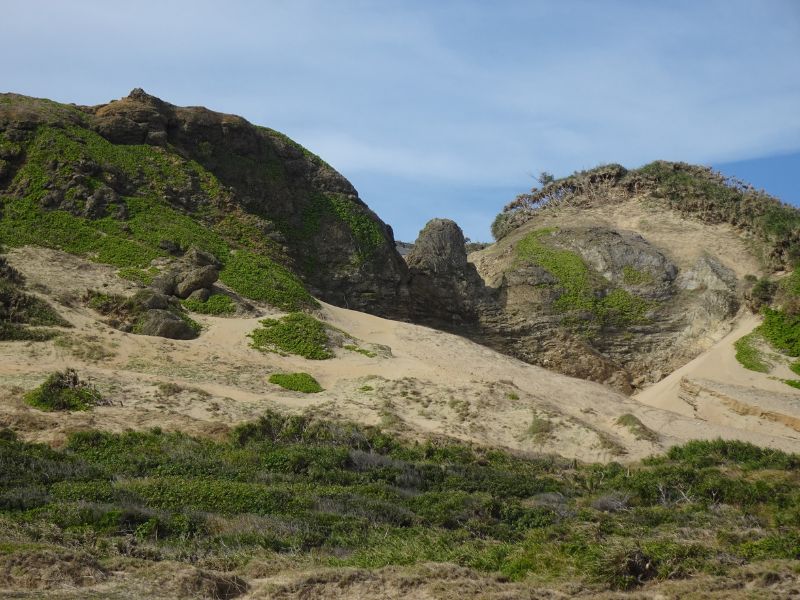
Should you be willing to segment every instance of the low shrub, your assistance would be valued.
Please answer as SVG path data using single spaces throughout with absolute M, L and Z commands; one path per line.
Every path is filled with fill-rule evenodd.
M 306 373 L 297 373 L 281 374 L 277 373 L 273 374 L 269 377 L 269 382 L 290 390 L 305 393 L 317 393 L 323 391 L 323 389 L 314 377 Z
M 229 296 L 222 294 L 212 294 L 206 301 L 202 301 L 195 299 L 187 299 L 182 301 L 182 305 L 188 310 L 202 314 L 215 315 L 229 315 L 236 312 L 236 303 Z
M 253 331 L 248 335 L 251 339 L 251 347 L 264 351 L 299 355 L 305 358 L 315 360 L 331 359 L 334 355 L 330 349 L 326 327 L 323 323 L 304 313 L 296 312 L 277 319 L 265 319 L 260 322 L 262 327 Z
M 24 397 L 24 401 L 32 407 L 45 411 L 85 411 L 96 405 L 104 403 L 103 398 L 95 387 L 80 380 L 77 373 L 74 369 L 68 369 L 64 371 L 51 374 L 40 386 L 29 392 Z

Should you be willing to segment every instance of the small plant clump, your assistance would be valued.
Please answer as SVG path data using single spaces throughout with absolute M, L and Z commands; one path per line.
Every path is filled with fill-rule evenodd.
M 763 357 L 757 345 L 757 340 L 761 338 L 757 330 L 742 337 L 733 344 L 736 351 L 735 358 L 744 368 L 754 371 L 764 373 L 769 372 L 771 366 Z
M 323 323 L 305 313 L 295 312 L 284 316 L 279 319 L 265 319 L 259 322 L 263 326 L 247 335 L 252 339 L 250 344 L 254 349 L 282 354 L 295 354 L 311 360 L 331 359 L 334 355 L 330 348 L 326 327 Z
M 318 393 L 323 391 L 323 389 L 314 377 L 307 373 L 299 372 L 301 373 L 277 373 L 270 375 L 269 382 L 280 386 L 289 390 L 305 393 Z
M 353 344 L 347 344 L 342 347 L 347 350 L 361 354 L 369 358 L 375 358 L 378 354 L 368 349 L 362 348 Z
M 147 269 L 143 269 L 138 267 L 123 267 L 117 271 L 117 275 L 121 278 L 136 282 L 144 286 L 150 285 L 153 281 L 155 277 L 159 274 L 159 270 L 155 267 L 151 267 Z
M 51 374 L 40 386 L 29 392 L 24 397 L 24 401 L 31 406 L 40 410 L 49 412 L 56 411 L 86 411 L 94 406 L 104 404 L 104 400 L 99 392 L 95 387 L 80 380 L 77 372 L 73 369 L 67 369 L 64 371 Z

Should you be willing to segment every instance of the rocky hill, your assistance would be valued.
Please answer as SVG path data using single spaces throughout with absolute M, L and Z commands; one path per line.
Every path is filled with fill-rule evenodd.
M 152 260 L 179 256 L 193 245 L 212 254 L 222 265 L 220 278 L 246 297 L 292 308 L 312 305 L 311 294 L 331 302 L 396 316 L 408 271 L 395 249 L 392 231 L 360 199 L 350 183 L 319 158 L 276 131 L 252 125 L 242 118 L 197 107 L 176 107 L 137 89 L 124 99 L 93 107 L 69 105 L 12 94 L 0 94 L 0 238 L 8 245 L 36 244 L 88 256 L 135 274 L 137 269 L 149 269 Z
M 500 215 L 493 225 L 499 241 L 469 256 L 481 277 L 463 271 L 463 257 L 453 262 L 453 275 L 470 291 L 448 294 L 472 304 L 461 311 L 464 333 L 503 352 L 570 375 L 602 382 L 628 393 L 654 383 L 694 357 L 727 334 L 755 279 L 791 265 L 798 250 L 797 235 L 800 212 L 738 182 L 728 181 L 704 168 L 684 164 L 657 162 L 632 172 L 613 165 L 577 174 L 521 196 Z M 460 252 L 461 240 L 453 240 L 453 248 Z

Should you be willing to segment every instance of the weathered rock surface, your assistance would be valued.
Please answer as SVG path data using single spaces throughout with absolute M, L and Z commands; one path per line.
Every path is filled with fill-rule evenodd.
M 197 337 L 196 333 L 185 321 L 175 314 L 167 310 L 159 309 L 152 309 L 145 312 L 138 322 L 137 334 L 162 337 L 172 339 L 187 340 Z
M 595 226 L 571 226 L 566 218 L 563 225 L 537 238 L 554 265 L 541 264 L 534 258 L 522 258 L 517 248 L 525 237 L 539 231 L 530 226 L 501 242 L 478 260 L 482 273 L 496 290 L 497 306 L 480 314 L 480 332 L 489 346 L 524 360 L 570 375 L 604 383 L 627 393 L 657 381 L 698 354 L 716 337 L 720 337 L 740 306 L 736 275 L 709 253 L 682 267 L 639 232 Z
M 467 261 L 463 232 L 455 222 L 445 219 L 433 219 L 426 224 L 406 259 L 411 275 L 410 289 L 412 300 L 412 317 L 418 321 L 435 323 L 439 321 L 444 327 L 461 324 L 476 323 L 479 316 L 479 307 L 489 301 L 485 285 L 474 265 Z

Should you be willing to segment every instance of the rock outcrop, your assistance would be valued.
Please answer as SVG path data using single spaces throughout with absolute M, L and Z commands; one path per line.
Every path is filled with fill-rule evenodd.
M 490 301 L 486 287 L 475 266 L 467 261 L 463 232 L 455 222 L 445 219 L 433 219 L 426 224 L 406 259 L 411 274 L 410 289 L 412 301 L 412 318 L 417 321 L 438 324 L 447 328 L 464 324 L 475 324 L 478 320 L 481 306 Z

